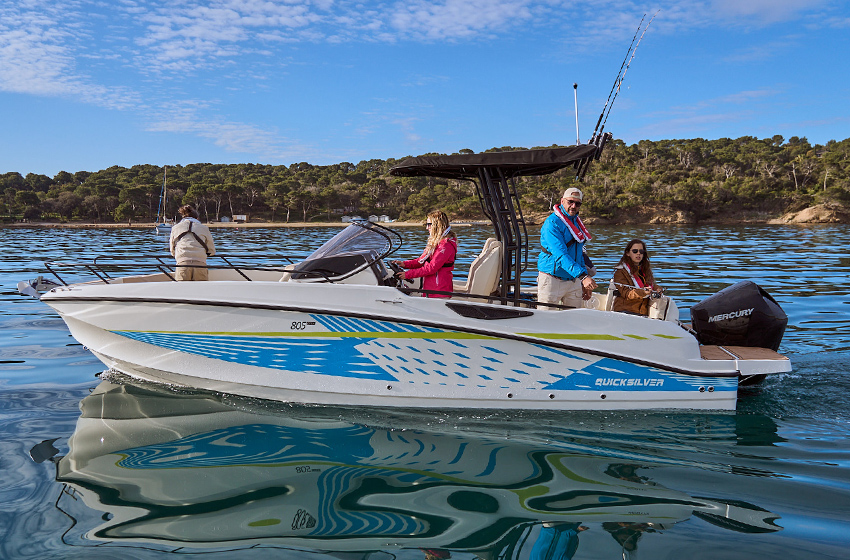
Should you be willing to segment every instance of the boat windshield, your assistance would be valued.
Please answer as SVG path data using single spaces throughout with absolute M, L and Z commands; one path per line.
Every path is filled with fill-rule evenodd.
M 304 262 L 311 260 L 345 254 L 360 253 L 372 254 L 374 259 L 381 259 L 394 252 L 401 246 L 401 239 L 396 232 L 369 222 L 353 222 L 307 257 Z

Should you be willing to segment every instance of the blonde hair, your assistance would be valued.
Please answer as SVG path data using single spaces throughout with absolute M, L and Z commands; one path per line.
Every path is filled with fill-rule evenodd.
M 432 225 L 430 229 L 429 236 L 426 247 L 428 255 L 432 254 L 436 249 L 438 245 L 443 238 L 458 238 L 452 230 L 445 234 L 446 230 L 450 227 L 449 219 L 445 213 L 441 211 L 433 211 L 427 215 L 426 221 L 430 222 Z

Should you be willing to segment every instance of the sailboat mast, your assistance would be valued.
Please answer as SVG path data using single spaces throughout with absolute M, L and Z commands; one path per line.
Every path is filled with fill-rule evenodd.
M 167 211 L 165 201 L 166 203 L 166 192 L 167 170 L 167 166 L 164 166 L 164 174 L 163 183 L 160 196 L 158 202 L 158 208 L 156 218 L 158 224 L 160 220 L 160 216 L 162 216 L 162 222 L 165 223 L 165 212 Z
M 165 214 L 167 211 L 167 191 L 166 187 L 167 179 L 167 166 L 164 166 L 164 175 L 162 191 L 162 200 L 161 200 L 163 208 L 162 213 L 163 211 L 163 222 L 166 222 L 166 218 Z

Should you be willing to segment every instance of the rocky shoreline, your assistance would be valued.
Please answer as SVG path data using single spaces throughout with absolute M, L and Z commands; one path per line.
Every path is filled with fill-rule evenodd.
M 349 223 L 341 222 L 248 222 L 243 223 L 229 222 L 206 222 L 207 226 L 211 228 L 237 229 L 246 228 L 279 228 L 332 227 L 344 227 Z M 154 228 L 156 224 L 144 222 L 122 223 L 61 222 L 22 222 L 11 224 L 2 224 L 0 227 L 41 227 L 64 228 Z M 383 225 L 394 227 L 422 227 L 424 222 L 391 222 Z M 458 225 L 468 224 L 469 222 L 464 221 Z
M 588 224 L 607 225 L 726 225 L 749 224 L 784 225 L 800 225 L 850 223 L 850 208 L 833 204 L 822 204 L 778 216 L 765 212 L 742 212 L 705 219 L 698 219 L 692 214 L 682 211 L 673 211 L 661 208 L 647 209 L 614 218 L 606 218 L 589 215 L 582 215 L 583 221 Z M 153 228 L 155 224 L 142 222 L 130 223 L 50 222 L 20 222 L 11 224 L 2 224 L 0 227 L 106 228 Z M 340 222 L 208 222 L 208 227 L 237 229 L 242 228 L 286 227 L 293 228 L 316 227 L 345 227 L 348 223 Z M 540 225 L 550 212 L 525 212 L 527 225 Z M 404 221 L 381 224 L 391 227 L 422 227 L 423 221 Z M 488 225 L 490 221 L 457 219 L 452 222 L 454 226 Z
M 850 209 L 840 205 L 822 204 L 777 216 L 773 213 L 765 212 L 745 212 L 729 213 L 709 218 L 698 219 L 694 214 L 678 210 L 674 211 L 664 208 L 648 208 L 612 218 L 599 217 L 581 214 L 583 221 L 588 224 L 603 225 L 729 225 L 752 224 L 779 225 L 801 225 L 850 223 Z M 538 212 L 525 215 L 529 223 L 542 223 L 549 213 Z

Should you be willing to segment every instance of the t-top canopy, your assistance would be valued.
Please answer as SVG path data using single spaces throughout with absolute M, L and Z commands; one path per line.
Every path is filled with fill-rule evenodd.
M 508 177 L 539 175 L 545 175 L 570 166 L 586 158 L 592 157 L 598 149 L 595 145 L 585 144 L 563 148 L 552 148 L 503 152 L 414 157 L 408 159 L 389 170 L 390 175 L 411 177 L 416 176 L 427 176 L 457 179 L 477 179 L 481 168 L 498 168 Z

